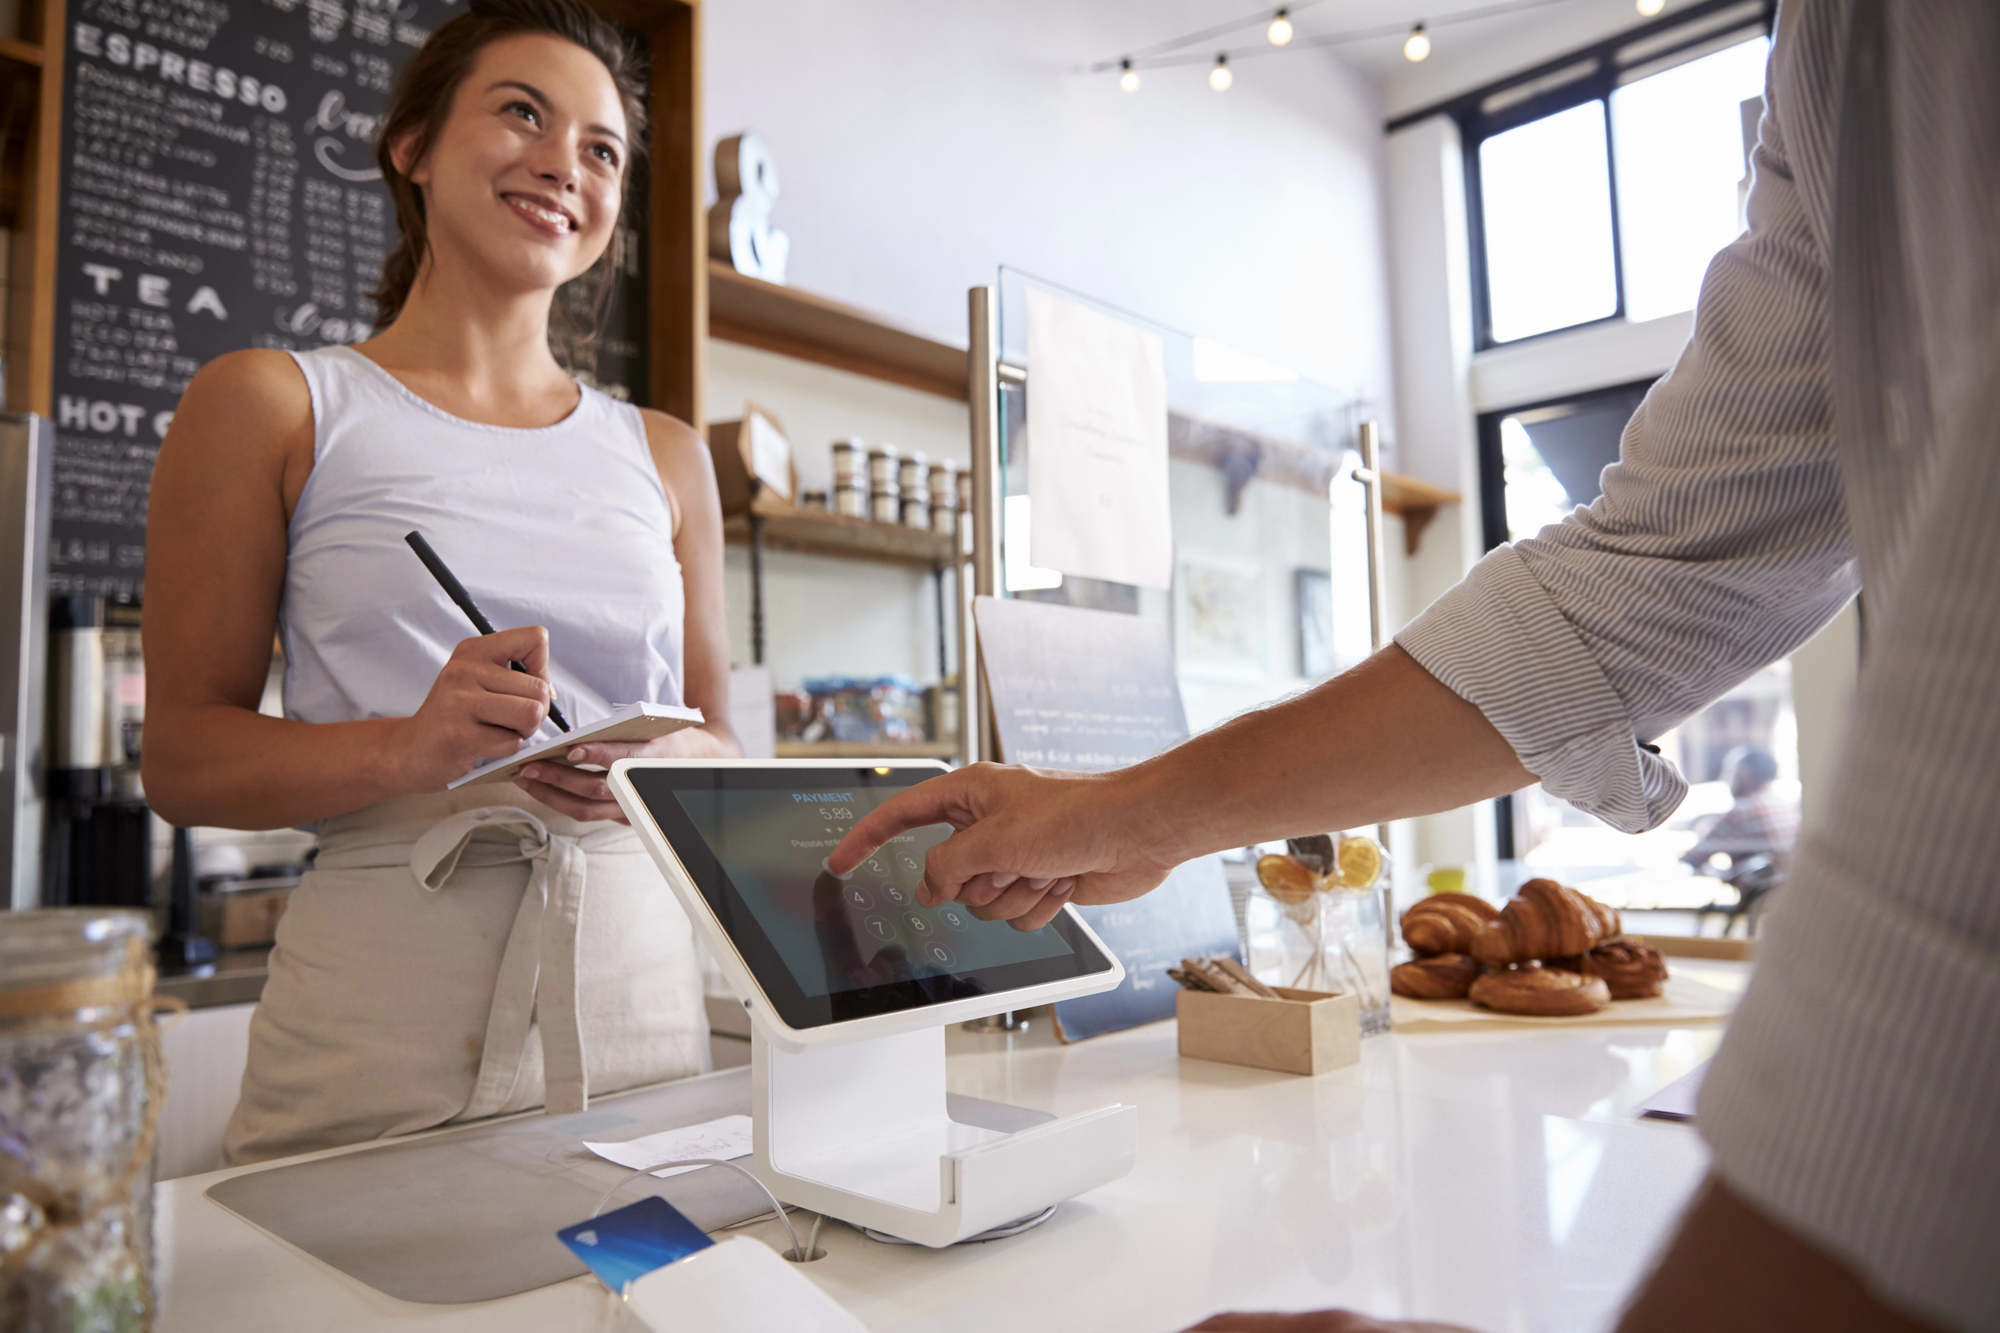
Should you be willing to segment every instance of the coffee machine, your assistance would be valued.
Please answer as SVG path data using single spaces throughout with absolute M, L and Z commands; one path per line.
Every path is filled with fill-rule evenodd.
M 151 813 L 145 803 L 140 771 L 145 691 L 138 604 L 96 596 L 72 595 L 51 598 L 48 826 L 43 902 L 48 906 L 82 905 L 151 908 L 154 900 L 151 866 Z

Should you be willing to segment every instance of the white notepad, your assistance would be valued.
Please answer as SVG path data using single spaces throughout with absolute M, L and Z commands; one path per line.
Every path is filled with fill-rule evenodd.
M 636 703 L 623 706 L 586 728 L 574 730 L 547 742 L 529 747 L 508 757 L 481 764 L 447 786 L 451 789 L 473 784 L 509 781 L 522 766 L 532 762 L 551 762 L 570 766 L 565 756 L 570 748 L 588 742 L 643 742 L 706 721 L 699 709 L 651 703 Z

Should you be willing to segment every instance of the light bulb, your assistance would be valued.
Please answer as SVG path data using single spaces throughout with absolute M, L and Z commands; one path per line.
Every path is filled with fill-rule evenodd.
M 1288 16 L 1288 10 L 1280 8 L 1267 29 L 1267 38 L 1273 46 L 1285 46 L 1294 36 L 1294 28 Z
M 1656 16 L 1664 10 L 1665 0 L 1636 0 L 1636 9 L 1641 16 L 1648 17 Z
M 1404 44 L 1403 52 L 1407 60 L 1414 63 L 1423 61 L 1431 52 L 1431 43 L 1422 23 L 1418 23 Z
M 1120 88 L 1128 94 L 1137 91 L 1141 85 L 1140 75 L 1134 69 L 1130 60 L 1121 60 L 1121 73 L 1119 81 Z
M 1208 80 L 1210 86 L 1214 91 L 1221 92 L 1228 90 L 1233 82 L 1233 75 L 1228 67 L 1226 55 L 1218 55 L 1215 66 L 1211 70 Z

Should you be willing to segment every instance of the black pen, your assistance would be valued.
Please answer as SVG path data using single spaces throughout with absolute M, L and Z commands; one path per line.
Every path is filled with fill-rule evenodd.
M 496 632 L 460 582 L 419 532 L 413 531 L 406 535 L 405 540 L 455 604 L 464 612 L 481 635 L 490 635 Z M 548 710 L 548 717 L 561 731 L 567 733 L 572 729 L 552 698 Z M 511 660 L 508 664 L 513 671 L 528 674 L 524 664 Z

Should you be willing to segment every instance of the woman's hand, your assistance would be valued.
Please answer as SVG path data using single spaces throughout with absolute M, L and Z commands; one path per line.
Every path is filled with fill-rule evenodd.
M 525 766 L 513 780 L 520 789 L 558 812 L 582 822 L 601 821 L 629 822 L 610 791 L 607 772 L 570 767 L 560 763 L 539 762 Z M 644 742 L 585 743 L 573 747 L 564 755 L 569 764 L 608 770 L 615 761 L 630 757 L 663 758 L 738 757 L 741 751 L 732 739 L 726 740 L 702 728 L 687 728 Z
M 404 728 L 398 763 L 405 785 L 415 792 L 438 792 L 482 761 L 514 755 L 542 724 L 554 692 L 548 677 L 548 633 L 540 625 L 506 630 L 461 641 L 439 673 L 425 701 Z M 512 671 L 509 662 L 520 661 L 527 673 Z

